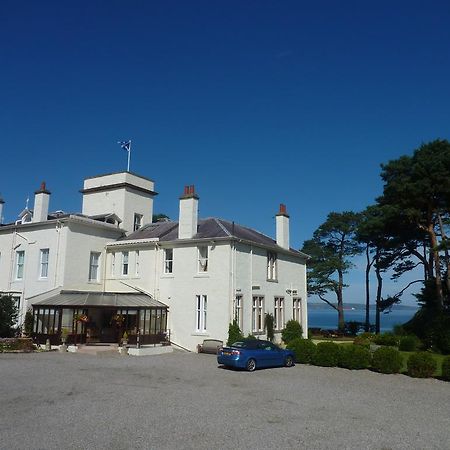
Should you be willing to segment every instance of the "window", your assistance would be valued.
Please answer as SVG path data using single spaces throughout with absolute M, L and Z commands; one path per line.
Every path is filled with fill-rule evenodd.
M 270 280 L 277 280 L 277 254 L 274 252 L 268 252 L 267 255 L 267 279 Z
M 134 225 L 133 230 L 135 231 L 142 227 L 142 225 L 143 215 L 135 213 L 134 216 Z
M 91 252 L 90 257 L 89 277 L 89 281 L 98 281 L 100 253 L 95 252 Z
M 112 253 L 111 254 L 111 276 L 114 277 L 115 275 L 116 256 L 116 253 L 114 252 Z
M 196 298 L 196 331 L 199 332 L 205 332 L 206 330 L 207 308 L 207 296 L 205 295 L 197 295 Z
M 136 250 L 135 255 L 135 275 L 138 276 L 139 274 L 140 254 L 139 250 Z
M 206 246 L 200 246 L 202 247 L 198 247 L 198 272 L 207 272 L 208 270 L 208 247 Z
M 173 273 L 173 249 L 164 249 L 164 273 L 169 274 Z
M 301 323 L 301 299 L 299 298 L 293 298 L 293 320 L 295 320 Z
M 262 332 L 264 328 L 263 319 L 264 297 L 260 296 L 254 296 L 252 303 L 252 331 L 257 332 Z
M 127 250 L 126 252 L 122 252 L 122 275 L 128 275 L 129 259 L 129 253 Z
M 284 298 L 282 297 L 275 297 L 274 300 L 274 328 L 277 330 L 282 330 L 284 327 Z
M 238 325 L 241 330 L 242 330 L 243 315 L 242 312 L 243 304 L 242 306 L 243 296 L 241 295 L 236 295 L 234 305 L 234 319 Z
M 25 251 L 17 251 L 16 254 L 16 279 L 19 280 L 23 279 L 24 273 L 24 265 Z
M 41 249 L 40 252 L 40 266 L 39 277 L 42 278 L 47 278 L 48 276 L 48 270 L 49 254 L 49 250 L 48 248 L 46 249 Z

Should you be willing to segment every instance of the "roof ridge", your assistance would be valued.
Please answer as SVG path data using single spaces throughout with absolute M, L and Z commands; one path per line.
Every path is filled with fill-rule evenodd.
M 221 222 L 220 219 L 213 217 L 213 219 L 226 234 L 227 236 L 231 237 L 233 236 Z

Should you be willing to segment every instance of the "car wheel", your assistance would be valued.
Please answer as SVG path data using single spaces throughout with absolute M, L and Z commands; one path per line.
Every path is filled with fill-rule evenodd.
M 256 368 L 256 363 L 255 359 L 251 358 L 247 361 L 246 368 L 246 370 L 250 372 L 253 372 Z
M 292 367 L 294 365 L 294 361 L 292 356 L 287 356 L 285 360 L 285 366 L 288 367 Z

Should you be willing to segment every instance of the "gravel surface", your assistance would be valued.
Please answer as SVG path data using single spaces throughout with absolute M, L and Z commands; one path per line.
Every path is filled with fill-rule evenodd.
M 292 368 L 276 368 L 249 373 L 218 368 L 215 356 L 175 352 L 171 354 L 145 357 L 95 356 L 52 352 L 29 354 L 0 354 L 0 449 L 216 449 L 220 448 L 341 449 L 450 449 L 450 384 L 442 381 L 413 379 L 402 375 L 383 375 L 367 371 L 355 371 L 299 365 Z

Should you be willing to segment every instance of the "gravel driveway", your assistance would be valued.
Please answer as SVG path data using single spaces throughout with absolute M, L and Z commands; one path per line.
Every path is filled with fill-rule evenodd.
M 450 383 L 434 380 L 413 379 L 402 375 L 382 375 L 370 372 L 298 365 L 292 368 L 277 368 L 249 373 L 218 368 L 215 356 L 176 352 L 172 354 L 146 357 L 94 356 L 52 352 L 32 354 L 0 354 L 0 449 L 222 449 L 247 448 L 314 449 L 450 449 Z

